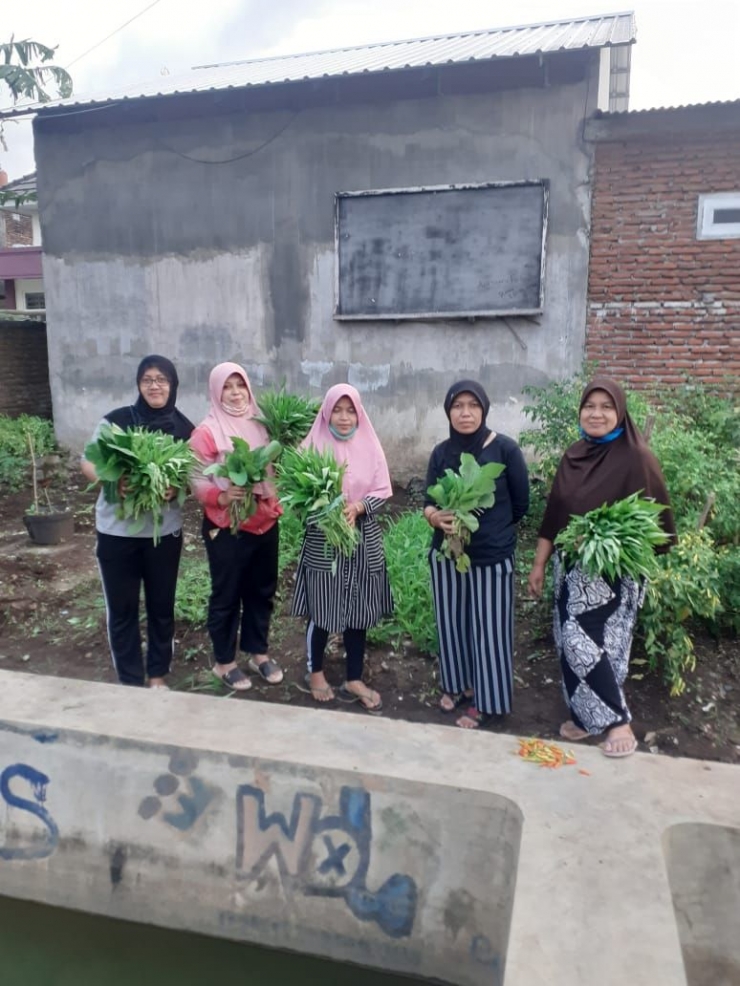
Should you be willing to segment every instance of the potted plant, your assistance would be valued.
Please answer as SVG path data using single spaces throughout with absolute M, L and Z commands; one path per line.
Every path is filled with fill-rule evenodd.
M 40 456 L 35 455 L 34 439 L 30 431 L 26 431 L 26 438 L 30 456 L 33 496 L 33 502 L 23 519 L 31 540 L 38 544 L 45 545 L 57 544 L 74 534 L 74 515 L 68 508 L 53 505 L 49 496 L 49 489 L 61 466 L 62 460 L 60 453 L 50 453 Z

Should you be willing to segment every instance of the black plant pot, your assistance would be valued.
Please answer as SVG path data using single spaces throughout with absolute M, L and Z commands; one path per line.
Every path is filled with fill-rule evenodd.
M 37 544 L 46 545 L 58 544 L 63 540 L 71 538 L 74 532 L 74 514 L 69 511 L 42 512 L 24 515 L 23 520 L 32 541 Z

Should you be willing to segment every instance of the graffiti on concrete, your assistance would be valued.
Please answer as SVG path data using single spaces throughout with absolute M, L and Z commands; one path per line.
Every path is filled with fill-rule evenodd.
M 47 858 L 55 851 L 59 837 L 59 831 L 56 823 L 44 806 L 47 786 L 50 782 L 48 777 L 27 764 L 17 763 L 6 768 L 0 775 L 0 798 L 11 808 L 30 814 L 41 821 L 46 829 L 43 839 L 34 838 L 28 845 L 0 845 L 0 860 L 26 860 Z M 15 791 L 11 790 L 11 781 L 16 779 L 25 782 L 33 796 L 33 800 L 18 795 L 18 784 L 14 785 Z
M 143 798 L 139 806 L 138 813 L 145 820 L 160 815 L 165 823 L 182 832 L 189 831 L 203 814 L 213 799 L 215 791 L 198 777 L 192 775 L 198 764 L 197 756 L 188 751 L 178 751 L 169 760 L 169 773 L 159 775 L 152 783 L 156 794 Z M 173 810 L 166 810 L 167 799 L 174 802 Z
M 499 986 L 503 981 L 503 963 L 501 958 L 495 950 L 491 942 L 487 936 L 479 934 L 472 938 L 470 946 L 470 953 L 473 960 L 477 963 L 488 968 L 492 977 L 491 982 L 491 986 Z
M 360 921 L 374 921 L 384 933 L 393 938 L 410 936 L 416 912 L 418 893 L 415 881 L 409 875 L 395 873 L 375 891 L 370 890 L 367 883 L 372 841 L 372 820 L 370 794 L 363 789 L 347 786 L 341 787 L 338 814 L 321 815 L 323 804 L 319 796 L 305 792 L 295 794 L 289 820 L 279 812 L 267 814 L 264 791 L 252 785 L 241 785 L 237 791 L 237 874 L 246 879 L 256 879 L 274 856 L 284 886 L 306 895 L 340 898 Z

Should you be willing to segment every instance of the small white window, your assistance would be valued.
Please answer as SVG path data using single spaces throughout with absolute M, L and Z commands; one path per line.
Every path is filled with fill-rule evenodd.
M 740 192 L 725 192 L 700 195 L 698 203 L 697 228 L 697 239 L 740 238 Z
M 45 296 L 44 292 L 25 292 L 25 310 L 45 310 Z

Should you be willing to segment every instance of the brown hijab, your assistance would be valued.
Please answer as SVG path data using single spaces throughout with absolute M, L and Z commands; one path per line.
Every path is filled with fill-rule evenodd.
M 661 525 L 666 532 L 675 536 L 675 527 L 668 494 L 658 460 L 650 450 L 627 410 L 625 394 L 620 385 L 606 376 L 596 376 L 583 390 L 578 412 L 595 390 L 605 391 L 614 402 L 619 426 L 623 428 L 623 433 L 613 441 L 602 443 L 581 439 L 567 449 L 560 461 L 538 536 L 553 541 L 573 515 L 582 515 L 605 504 L 610 504 L 639 491 L 645 496 L 668 507 L 661 515 Z M 671 541 L 657 550 L 668 551 Z

